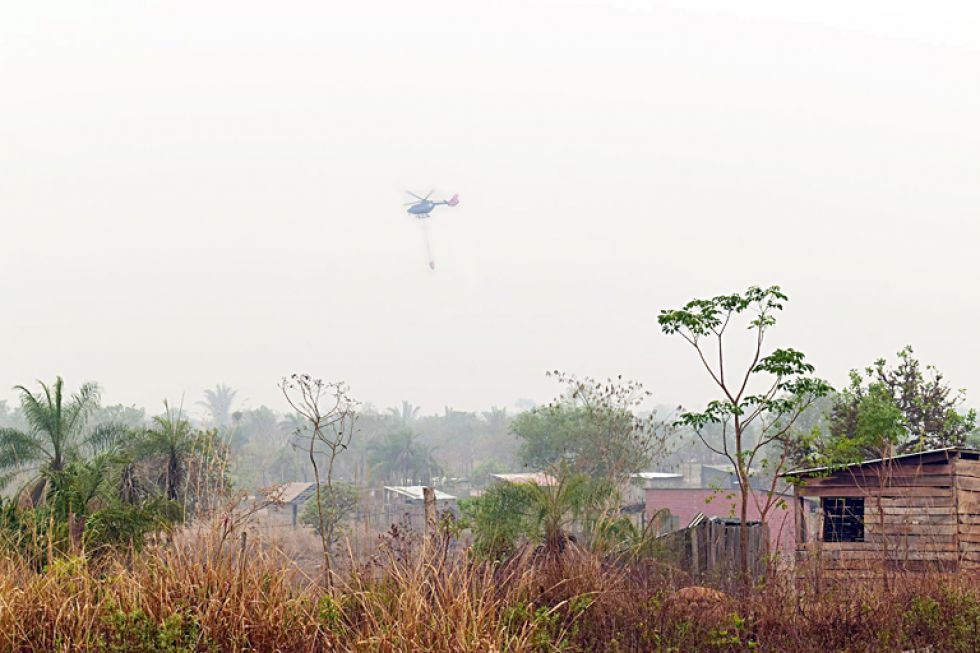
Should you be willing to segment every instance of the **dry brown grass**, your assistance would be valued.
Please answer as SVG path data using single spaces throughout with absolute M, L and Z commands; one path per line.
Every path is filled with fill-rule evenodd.
M 827 583 L 820 596 L 788 574 L 774 575 L 764 585 L 722 595 L 711 590 L 676 591 L 692 582 L 654 561 L 622 565 L 571 547 L 557 558 L 530 551 L 502 566 L 473 561 L 468 553 L 434 545 L 424 550 L 415 539 L 399 534 L 383 539 L 372 560 L 350 565 L 333 593 L 323 591 L 318 570 L 294 564 L 290 557 L 301 543 L 199 528 L 133 556 L 121 555 L 90 562 L 80 557 L 59 560 L 40 573 L 15 557 L 0 557 L 0 651 L 433 651 L 437 652 L 650 651 L 791 651 L 795 653 L 887 651 L 932 647 L 934 651 L 980 651 L 980 584 L 975 576 L 908 575 L 896 578 L 888 591 L 878 582 Z

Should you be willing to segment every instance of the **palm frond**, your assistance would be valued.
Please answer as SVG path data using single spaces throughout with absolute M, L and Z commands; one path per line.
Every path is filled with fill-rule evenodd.
M 80 466 L 76 475 L 77 491 L 83 502 L 86 503 L 97 496 L 110 477 L 110 471 L 121 462 L 114 453 L 103 453 L 95 456 Z
M 124 425 L 112 423 L 105 423 L 97 426 L 90 431 L 85 437 L 82 443 L 89 451 L 96 455 L 116 451 L 128 440 L 132 440 L 132 431 Z
M 25 474 L 25 470 L 18 470 L 2 473 L 0 473 L 0 488 L 5 488 L 13 482 Z
M 13 388 L 21 393 L 20 403 L 25 419 L 33 431 L 46 433 L 53 442 L 60 429 L 50 390 L 43 382 L 38 381 L 43 391 L 43 401 L 41 395 L 36 395 L 22 384 Z
M 65 434 L 66 439 L 76 437 L 82 430 L 92 412 L 98 407 L 101 396 L 99 386 L 95 383 L 89 382 L 83 384 L 73 396 L 70 404 L 64 414 Z
M 9 428 L 0 428 L 0 471 L 17 471 L 31 464 L 50 458 L 50 453 L 40 443 L 35 435 Z

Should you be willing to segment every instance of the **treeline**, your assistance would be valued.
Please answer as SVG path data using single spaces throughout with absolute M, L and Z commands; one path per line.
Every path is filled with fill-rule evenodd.
M 419 408 L 404 400 L 399 406 L 381 410 L 369 405 L 361 407 L 357 415 L 356 435 L 348 452 L 338 464 L 338 472 L 345 479 L 401 484 L 424 484 L 441 477 L 484 476 L 487 471 L 511 471 L 518 462 L 518 443 L 508 427 L 512 417 L 505 408 L 493 407 L 477 412 L 458 411 L 447 407 L 441 414 L 422 415 Z M 249 409 L 237 406 L 235 389 L 220 384 L 208 390 L 196 407 L 205 415 L 195 420 L 187 408 L 166 405 L 160 415 L 152 415 L 142 408 L 120 405 L 102 405 L 98 400 L 98 385 L 86 384 L 86 388 L 95 389 L 94 396 L 86 399 L 86 423 L 91 429 L 107 427 L 133 435 L 154 427 L 159 419 L 178 419 L 194 431 L 214 430 L 216 438 L 228 448 L 230 477 L 239 489 L 250 492 L 282 482 L 312 480 L 308 457 L 302 445 L 308 425 L 294 415 L 264 406 Z M 28 432 L 34 428 L 22 402 L 12 403 L 0 400 L 0 428 Z M 44 386 L 38 384 L 39 395 L 44 393 Z
M 965 410 L 965 393 L 952 388 L 937 369 L 921 363 L 907 347 L 892 362 L 882 359 L 851 373 L 849 386 L 835 391 L 794 348 L 767 348 L 766 339 L 788 298 L 776 287 L 753 287 L 742 293 L 693 300 L 679 309 L 662 310 L 659 322 L 664 334 L 680 337 L 699 354 L 695 358 L 719 392 L 699 410 L 647 410 L 652 398 L 640 383 L 620 378 L 603 381 L 555 371 L 556 399 L 514 415 L 496 406 L 476 413 L 446 409 L 439 415 L 424 415 L 409 402 L 384 410 L 358 403 L 350 438 L 329 462 L 331 480 L 360 486 L 464 484 L 469 489 L 485 488 L 492 472 L 544 471 L 561 482 L 545 494 L 522 490 L 469 504 L 469 522 L 508 530 L 514 537 L 476 537 L 488 552 L 502 553 L 535 533 L 553 542 L 564 542 L 566 524 L 574 521 L 613 527 L 597 517 L 617 509 L 620 490 L 632 472 L 674 469 L 679 462 L 721 462 L 730 464 L 743 497 L 755 485 L 750 477 L 769 479 L 762 519 L 773 505 L 778 475 L 796 466 L 837 465 L 909 451 L 978 444 L 975 410 Z M 164 403 L 161 414 L 149 415 L 139 407 L 102 405 L 98 386 L 87 382 L 71 393 L 61 380 L 14 388 L 20 399 L 14 406 L 0 401 L 0 480 L 7 494 L 4 510 L 8 544 L 40 550 L 139 541 L 145 534 L 192 518 L 218 503 L 280 483 L 315 479 L 309 456 L 312 423 L 297 413 L 241 406 L 234 388 L 220 384 L 206 391 L 194 409 L 205 417 L 194 420 L 183 407 Z M 740 370 L 725 362 L 729 338 L 740 322 L 755 349 L 752 363 Z

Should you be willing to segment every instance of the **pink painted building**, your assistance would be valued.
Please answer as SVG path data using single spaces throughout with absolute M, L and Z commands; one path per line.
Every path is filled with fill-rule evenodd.
M 699 513 L 703 513 L 706 517 L 739 518 L 739 493 L 737 489 L 721 490 L 706 488 L 647 488 L 645 492 L 645 509 L 647 520 L 651 519 L 659 510 L 667 509 L 671 516 L 671 530 L 686 527 Z M 778 503 L 769 511 L 767 521 L 769 528 L 772 551 L 779 549 L 790 555 L 795 550 L 796 534 L 795 520 L 791 508 L 793 501 L 793 494 L 781 494 L 780 498 L 785 498 L 785 508 L 780 507 Z M 764 505 L 765 493 L 756 491 L 759 496 L 750 497 L 748 517 L 750 521 L 759 521 L 760 514 L 758 505 Z

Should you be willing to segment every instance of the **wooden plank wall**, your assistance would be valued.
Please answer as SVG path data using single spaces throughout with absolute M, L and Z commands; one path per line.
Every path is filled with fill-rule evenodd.
M 960 559 L 962 568 L 973 569 L 980 567 L 980 460 L 973 459 L 972 455 L 962 454 L 955 462 L 955 474 L 956 508 Z
M 808 530 L 808 541 L 799 544 L 798 553 L 801 557 L 816 558 L 824 569 L 831 571 L 865 572 L 885 568 L 897 570 L 955 570 L 959 562 L 959 524 L 956 503 L 955 461 L 943 459 L 924 463 L 921 459 L 897 460 L 876 465 L 839 471 L 825 478 L 811 479 L 797 491 L 801 497 L 864 497 L 864 542 L 822 542 L 823 515 L 818 513 L 817 528 Z M 980 465 L 978 465 L 976 487 L 980 491 Z

